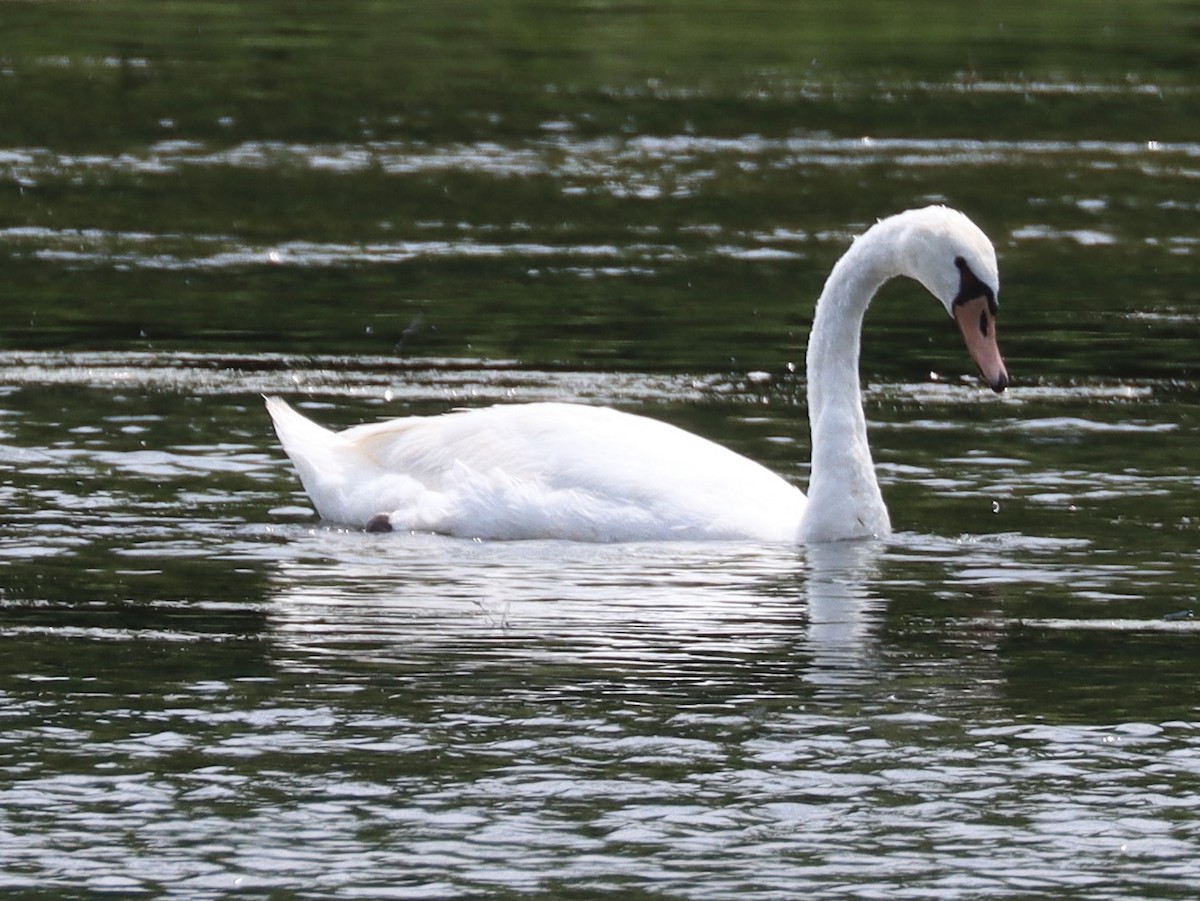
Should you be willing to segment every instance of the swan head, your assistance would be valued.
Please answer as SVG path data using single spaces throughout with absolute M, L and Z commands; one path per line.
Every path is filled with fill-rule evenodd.
M 996 317 L 998 312 L 999 278 L 995 249 L 983 231 L 963 213 L 940 205 L 897 215 L 903 227 L 899 245 L 901 264 L 909 275 L 921 283 L 938 299 L 958 324 L 969 352 L 989 386 L 998 394 L 1008 386 L 1008 373 L 997 344 Z

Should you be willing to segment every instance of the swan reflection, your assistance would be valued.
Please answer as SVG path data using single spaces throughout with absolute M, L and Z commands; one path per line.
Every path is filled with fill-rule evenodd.
M 271 618 L 273 637 L 284 665 L 322 666 L 334 659 L 409 667 L 453 668 L 508 679 L 516 666 L 553 665 L 560 685 L 632 678 L 656 689 L 673 682 L 694 683 L 688 698 L 713 700 L 744 692 L 794 693 L 803 683 L 822 691 L 870 682 L 877 671 L 875 626 L 880 602 L 870 588 L 881 546 L 874 542 L 845 542 L 804 549 L 714 542 L 597 545 L 562 542 L 473 542 L 428 535 L 374 535 L 320 528 L 300 535 L 280 565 Z
M 850 541 L 813 545 L 806 548 L 807 574 L 803 585 L 808 615 L 808 626 L 804 646 L 809 660 L 803 676 L 810 683 L 825 689 L 861 684 L 875 676 L 878 651 L 876 627 L 883 601 L 871 590 L 884 548 L 878 541 Z

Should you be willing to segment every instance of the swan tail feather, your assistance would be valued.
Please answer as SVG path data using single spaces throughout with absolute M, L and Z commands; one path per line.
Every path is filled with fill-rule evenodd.
M 338 499 L 345 495 L 346 468 L 348 461 L 347 442 L 336 433 L 306 418 L 279 397 L 264 397 L 265 404 L 283 449 L 291 460 L 306 492 L 323 518 L 341 519 Z

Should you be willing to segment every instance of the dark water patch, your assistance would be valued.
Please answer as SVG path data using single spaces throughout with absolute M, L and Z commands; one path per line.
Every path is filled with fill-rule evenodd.
M 947 133 L 1006 127 L 1018 134 L 1051 127 L 1064 110 L 1090 110 L 1092 130 L 1101 130 L 1096 112 L 1115 109 L 1150 132 L 1184 120 L 1195 99 L 1177 100 L 1191 64 L 1187 8 L 1174 3 L 1089 5 L 1082 17 L 1076 4 L 1034 9 L 1020 3 L 999 3 L 985 16 L 960 16 L 928 2 L 901 13 L 877 1 L 854 17 L 830 2 L 795 10 L 754 3 L 734 15 L 718 4 L 668 3 L 649 8 L 570 3 L 554 7 L 470 2 L 442 11 L 351 2 L 299 11 L 270 1 L 248 10 L 225 2 L 201 9 L 166 7 L 148 22 L 137 4 L 120 2 L 100 13 L 55 4 L 6 8 L 2 25 L 10 37 L 0 85 L 14 124 L 14 141 L 38 145 L 49 135 L 64 143 L 88 145 L 214 135 L 360 137 L 365 134 L 502 135 L 570 124 L 610 134 L 629 127 L 655 134 L 693 120 L 718 124 L 725 133 L 747 131 L 746 124 L 809 122 L 814 127 L 844 127 L 871 119 L 890 129 L 918 120 Z

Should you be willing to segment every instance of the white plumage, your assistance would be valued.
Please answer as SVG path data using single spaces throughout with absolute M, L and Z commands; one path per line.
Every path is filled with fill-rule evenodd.
M 995 346 L 994 310 L 998 283 L 994 251 L 986 238 L 964 215 L 937 206 L 885 219 L 858 239 L 834 269 L 819 300 L 807 359 L 813 462 L 809 496 L 766 468 L 717 444 L 660 421 L 607 408 L 557 403 L 506 405 L 362 425 L 336 433 L 311 422 L 277 397 L 266 401 L 279 437 L 318 513 L 327 520 L 364 527 L 438 532 L 456 536 L 498 539 L 554 538 L 583 541 L 747 539 L 769 542 L 815 541 L 885 535 L 890 527 L 867 444 L 857 371 L 861 317 L 878 286 L 894 275 L 911 275 L 927 286 L 959 321 L 973 355 L 995 390 L 1002 390 L 1008 379 Z M 981 301 L 978 290 L 988 294 L 987 323 L 959 311 L 962 303 Z
M 328 520 L 364 525 L 377 513 L 387 513 L 392 527 L 482 538 L 559 538 L 584 541 L 757 538 L 767 541 L 791 541 L 806 501 L 801 491 L 757 463 L 672 425 L 607 408 L 555 403 L 506 405 L 362 425 L 335 434 L 312 423 L 275 397 L 267 403 L 279 435 L 319 513 Z

